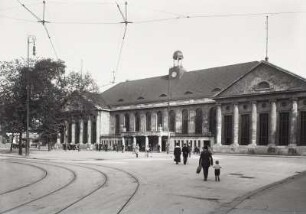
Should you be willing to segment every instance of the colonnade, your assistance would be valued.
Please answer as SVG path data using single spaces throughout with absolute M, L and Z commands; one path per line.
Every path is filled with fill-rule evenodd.
M 277 100 L 270 100 L 270 110 L 265 113 L 269 113 L 269 136 L 268 145 L 273 146 L 277 144 L 276 140 L 277 138 L 276 133 L 277 135 L 277 126 L 278 118 L 280 111 L 277 111 Z M 291 99 L 291 108 L 287 111 L 290 116 L 289 141 L 289 145 L 296 145 L 297 141 L 297 137 L 298 105 L 297 99 Z M 258 117 L 260 112 L 258 112 L 258 102 L 254 101 L 251 104 L 251 120 L 250 141 L 249 145 L 255 146 L 258 145 Z M 219 103 L 217 106 L 216 120 L 217 124 L 216 126 L 217 128 L 216 145 L 220 146 L 224 144 L 223 133 L 224 133 L 223 126 L 224 121 L 223 120 L 225 114 L 222 109 L 222 105 Z M 233 103 L 232 105 L 233 109 L 232 113 L 233 119 L 233 137 L 232 146 L 240 146 L 239 137 L 239 117 L 242 115 L 239 111 L 238 103 Z

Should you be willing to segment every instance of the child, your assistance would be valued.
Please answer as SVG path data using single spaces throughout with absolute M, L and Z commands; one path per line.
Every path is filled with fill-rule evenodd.
M 223 168 L 219 165 L 219 161 L 217 160 L 216 159 L 215 165 L 213 167 L 215 170 L 215 181 L 220 181 L 220 176 L 219 178 L 220 174 L 220 169 Z

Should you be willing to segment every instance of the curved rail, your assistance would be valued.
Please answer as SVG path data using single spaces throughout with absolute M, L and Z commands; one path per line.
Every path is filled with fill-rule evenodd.
M 5 191 L 5 192 L 0 193 L 0 196 L 6 194 L 19 190 L 23 188 L 25 188 L 35 184 L 45 179 L 47 176 L 48 175 L 47 170 L 44 169 L 44 168 L 30 164 L 22 163 L 17 162 L 5 161 L 6 162 L 18 164 L 24 165 L 31 166 L 40 170 L 44 172 L 44 174 L 38 179 L 30 183 L 13 189 Z

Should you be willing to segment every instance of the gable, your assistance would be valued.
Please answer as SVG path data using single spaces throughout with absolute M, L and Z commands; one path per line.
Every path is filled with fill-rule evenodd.
M 306 91 L 306 81 L 302 78 L 266 62 L 262 62 L 256 67 L 251 71 L 235 82 L 230 86 L 226 89 L 219 93 L 215 98 L 232 97 L 250 95 L 256 95 L 274 93 L 278 92 L 301 91 Z

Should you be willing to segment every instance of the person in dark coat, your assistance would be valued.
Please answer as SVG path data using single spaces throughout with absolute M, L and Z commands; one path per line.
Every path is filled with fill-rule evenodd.
M 177 165 L 181 160 L 181 149 L 177 143 L 176 146 L 174 150 L 174 156 L 175 156 L 174 160 L 176 163 Z
M 211 165 L 213 165 L 213 160 L 211 152 L 209 151 L 207 146 L 205 146 L 204 145 L 203 150 L 200 155 L 199 164 L 200 165 L 202 166 L 203 170 L 204 177 L 204 181 L 207 181 L 208 174 L 208 170 Z
M 183 160 L 185 166 L 186 165 L 189 152 L 189 149 L 185 143 L 182 149 L 183 156 Z

